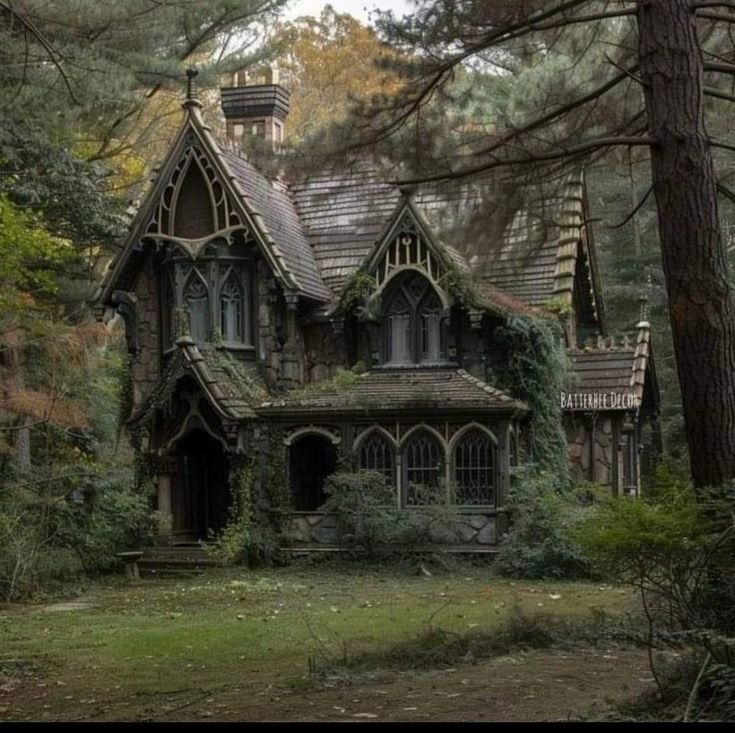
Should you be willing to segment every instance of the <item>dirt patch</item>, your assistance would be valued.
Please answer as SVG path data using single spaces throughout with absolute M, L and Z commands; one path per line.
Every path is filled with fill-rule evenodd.
M 48 612 L 65 612 L 86 610 L 92 608 L 93 604 L 89 601 L 68 601 L 66 602 L 61 602 L 48 605 L 43 607 L 41 611 Z
M 335 677 L 317 681 L 307 677 L 293 678 L 287 686 L 279 684 L 234 684 L 214 690 L 201 689 L 155 695 L 129 695 L 66 702 L 63 695 L 47 697 L 48 690 L 31 684 L 14 685 L 4 692 L 0 684 L 0 712 L 18 720 L 33 711 L 33 719 L 73 720 L 354 721 L 560 721 L 600 718 L 610 711 L 615 702 L 626 701 L 652 687 L 644 649 L 597 650 L 550 650 L 526 652 L 444 670 L 378 674 L 360 679 Z

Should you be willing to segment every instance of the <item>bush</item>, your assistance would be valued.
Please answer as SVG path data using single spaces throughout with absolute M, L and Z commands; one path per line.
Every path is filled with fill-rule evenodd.
M 422 548 L 431 543 L 457 541 L 454 529 L 454 509 L 448 501 L 446 487 L 414 487 L 422 505 L 404 509 L 396 505 L 395 489 L 389 486 L 383 474 L 367 471 L 352 472 L 338 472 L 329 477 L 325 485 L 325 492 L 329 497 L 324 507 L 325 511 L 337 516 L 337 540 L 342 547 L 357 551 L 371 559 L 384 559 Z
M 53 488 L 40 482 L 36 484 L 26 483 L 7 488 L 0 502 L 0 597 L 7 601 L 21 600 L 61 580 L 72 578 L 82 572 L 96 572 L 108 570 L 117 564 L 116 553 L 143 544 L 152 530 L 153 515 L 150 509 L 150 497 L 147 489 L 135 486 L 127 480 L 127 472 L 121 469 L 121 475 L 109 474 L 103 478 L 90 479 L 84 486 Z
M 527 469 L 518 471 L 513 478 L 513 483 L 508 499 L 510 530 L 500 541 L 495 567 L 501 575 L 516 578 L 541 579 L 564 579 L 589 577 L 591 569 L 590 564 L 579 544 L 572 537 L 572 530 L 585 516 L 598 487 L 582 486 L 574 490 L 562 487 L 554 474 Z

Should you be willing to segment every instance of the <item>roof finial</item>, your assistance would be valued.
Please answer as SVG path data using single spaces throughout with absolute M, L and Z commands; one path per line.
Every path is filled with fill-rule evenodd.
M 640 313 L 639 316 L 639 322 L 638 327 L 647 326 L 649 317 L 648 308 L 648 298 L 647 294 L 643 293 L 639 296 Z
M 186 69 L 187 83 L 186 100 L 195 100 L 197 96 L 196 82 L 196 78 L 199 72 L 195 67 L 190 67 Z

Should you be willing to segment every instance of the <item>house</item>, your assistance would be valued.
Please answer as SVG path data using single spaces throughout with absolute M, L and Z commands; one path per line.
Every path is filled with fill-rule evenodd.
M 380 471 L 395 491 L 395 503 L 408 511 L 422 502 L 421 486 L 445 486 L 463 519 L 462 545 L 486 550 L 498 541 L 513 466 L 525 458 L 530 411 L 527 403 L 499 387 L 491 376 L 514 356 L 497 336 L 512 319 L 537 318 L 560 324 L 572 367 L 567 389 L 556 397 L 563 407 L 571 470 L 577 479 L 600 482 L 616 493 L 639 494 L 643 434 L 655 427 L 657 393 L 651 355 L 650 327 L 643 314 L 635 332 L 614 340 L 608 333 L 583 178 L 575 175 L 552 187 L 526 187 L 509 197 L 492 182 L 467 182 L 402 189 L 385 181 L 368 165 L 340 172 L 320 171 L 290 182 L 268 179 L 238 152 L 232 141 L 252 133 L 276 144 L 282 139 L 289 95 L 275 80 L 221 90 L 228 140 L 218 141 L 203 119 L 190 74 L 183 124 L 138 212 L 122 251 L 108 269 L 96 301 L 102 318 L 118 314 L 125 320 L 134 402 L 128 427 L 143 464 L 156 483 L 161 542 L 182 543 L 202 540 L 225 525 L 233 496 L 233 479 L 248 467 L 248 498 L 259 521 L 268 522 L 277 514 L 283 534 L 300 545 L 334 541 L 333 523 L 322 511 L 325 478 L 339 465 Z

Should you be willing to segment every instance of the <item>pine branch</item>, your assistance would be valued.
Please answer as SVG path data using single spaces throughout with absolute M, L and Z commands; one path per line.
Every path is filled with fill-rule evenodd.
M 719 72 L 728 74 L 735 75 L 735 65 L 733 64 L 717 62 L 711 62 L 705 61 L 703 64 L 704 71 L 708 71 Z M 735 20 L 735 16 L 733 16 L 733 20 Z

